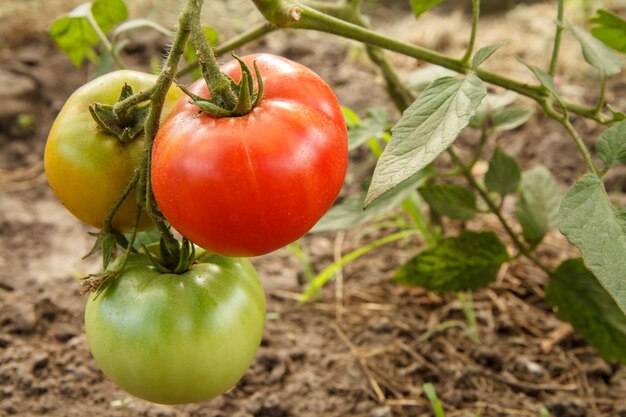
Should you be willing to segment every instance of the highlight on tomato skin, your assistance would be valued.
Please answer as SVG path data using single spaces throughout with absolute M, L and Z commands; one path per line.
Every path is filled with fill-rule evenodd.
M 239 117 L 216 118 L 204 113 L 186 97 L 181 99 L 159 130 L 153 147 L 152 182 L 156 201 L 165 217 L 178 232 L 203 248 L 227 256 L 256 256 L 271 252 L 300 238 L 318 221 L 334 202 L 344 181 L 348 158 L 346 125 L 337 99 L 328 85 L 315 73 L 301 64 L 271 54 L 256 54 L 241 58 L 251 69 L 257 63 L 264 85 L 263 99 L 249 114 Z M 241 66 L 234 60 L 223 66 L 223 71 L 237 81 L 241 78 Z M 210 97 L 205 81 L 201 79 L 190 86 L 189 90 L 200 97 Z

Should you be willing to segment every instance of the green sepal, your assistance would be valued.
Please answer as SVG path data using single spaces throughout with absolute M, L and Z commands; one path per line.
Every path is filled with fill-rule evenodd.
M 99 127 L 104 133 L 115 137 L 123 143 L 129 143 L 143 133 L 145 121 L 151 105 L 136 105 L 131 107 L 122 113 L 115 112 L 113 105 L 94 103 L 88 107 L 92 117 Z M 125 84 L 122 89 L 117 103 L 124 101 L 134 94 L 131 86 Z
M 262 77 L 256 61 L 253 64 L 258 86 L 256 94 L 254 92 L 254 77 L 251 70 L 246 63 L 234 54 L 232 54 L 233 58 L 238 61 L 241 68 L 242 74 L 241 79 L 239 83 L 235 82 L 229 75 L 223 74 L 227 78 L 231 89 L 237 97 L 237 103 L 234 109 L 228 109 L 223 106 L 220 100 L 216 98 L 204 98 L 192 92 L 183 85 L 177 85 L 184 93 L 192 99 L 191 104 L 195 105 L 203 111 L 216 118 L 225 117 L 234 117 L 243 116 L 251 112 L 253 108 L 259 104 L 263 96 L 264 88 Z
M 251 77 L 249 70 L 242 73 L 242 77 L 239 86 L 240 86 L 238 94 L 237 105 L 231 113 L 236 116 L 248 114 L 251 109 L 251 98 L 250 83 L 249 81 Z

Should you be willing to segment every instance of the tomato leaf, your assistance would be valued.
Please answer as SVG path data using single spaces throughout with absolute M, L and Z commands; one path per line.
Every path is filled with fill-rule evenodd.
M 521 175 L 521 171 L 517 160 L 497 147 L 489 163 L 489 167 L 485 177 L 485 184 L 488 190 L 504 195 L 514 193 L 517 189 L 520 183 Z
M 461 79 L 449 77 L 440 78 L 429 85 L 420 96 L 404 113 L 401 119 L 392 129 L 392 136 L 377 164 L 364 206 L 369 205 L 384 194 L 403 182 L 428 165 L 452 144 L 467 125 L 486 94 L 486 88 L 483 82 L 473 73 Z
M 478 232 L 463 231 L 458 237 L 453 237 L 442 240 L 435 246 L 422 252 L 397 270 L 393 279 L 396 282 L 411 286 L 419 286 L 442 293 L 449 292 L 472 290 L 485 287 L 496 279 L 500 266 L 509 260 L 509 256 L 505 247 L 495 234 L 491 232 L 476 233 Z
M 603 42 L 610 47 L 622 53 L 626 53 L 626 21 L 616 14 L 609 11 L 601 9 L 597 11 L 597 15 L 590 20 L 594 26 L 591 30 L 592 35 Z
M 526 123 L 534 113 L 534 109 L 526 107 L 515 106 L 494 111 L 492 122 L 492 126 L 495 131 L 503 131 L 512 130 Z
M 621 72 L 621 64 L 619 58 L 610 48 L 581 28 L 569 22 L 567 24 L 568 29 L 575 35 L 581 46 L 584 57 L 587 63 L 597 68 L 607 76 L 618 74 Z
M 382 137 L 387 129 L 388 117 L 386 109 L 381 107 L 374 107 L 367 109 L 367 115 L 359 124 L 348 131 L 348 145 L 350 151 L 365 143 L 370 139 L 376 139 Z
M 606 361 L 618 361 L 626 365 L 626 317 L 608 293 L 600 284 L 596 278 L 585 266 L 582 259 L 568 259 L 562 263 L 550 278 L 546 287 L 545 292 L 547 302 L 558 309 L 559 318 L 572 324 L 577 333 L 583 336 L 587 342 L 595 348 Z
M 580 250 L 585 264 L 615 301 L 621 310 L 626 314 L 626 216 L 622 213 L 616 211 L 610 203 L 601 179 L 592 174 L 586 174 L 578 180 L 566 194 L 562 202 L 559 213 L 560 217 L 559 228 L 569 241 Z
M 476 214 L 476 198 L 474 193 L 469 189 L 453 184 L 436 184 L 438 185 L 423 186 L 419 188 L 419 192 L 433 210 L 441 214 L 454 219 L 467 220 L 473 218 Z
M 548 92 L 552 93 L 554 97 L 558 98 L 558 93 L 556 85 L 555 85 L 552 77 L 546 72 L 536 66 L 525 62 L 523 59 L 518 57 L 518 61 L 527 67 L 535 76 L 540 83 Z
M 384 215 L 400 204 L 412 194 L 421 185 L 429 178 L 430 174 L 425 170 L 420 172 L 376 201 L 365 210 L 363 208 L 363 203 L 365 198 L 365 194 L 360 194 L 346 198 L 341 203 L 334 206 L 321 218 L 311 231 L 313 232 L 332 231 L 347 229 L 356 226 L 380 215 Z
M 521 182 L 521 196 L 516 207 L 516 215 L 519 222 L 522 227 L 523 236 L 527 242 L 534 246 L 539 244 L 547 232 L 555 228 L 558 220 L 559 205 L 561 201 L 561 192 L 556 181 L 548 169 L 542 166 L 538 166 L 524 173 Z
M 606 130 L 600 136 L 596 148 L 599 157 L 605 165 L 608 168 L 617 163 L 626 161 L 626 121 L 622 121 Z
M 423 13 L 440 4 L 446 0 L 410 0 L 410 4 L 416 18 L 419 18 Z
M 91 17 L 105 34 L 111 30 L 115 24 L 125 20 L 128 15 L 128 10 L 123 0 L 96 0 L 89 3 L 81 4 L 65 15 L 55 20 L 50 26 L 49 33 L 59 48 L 65 52 L 76 67 L 81 67 L 85 58 L 95 62 L 96 56 L 93 48 L 100 40 L 90 21 Z
M 496 44 L 494 45 L 490 45 L 482 48 L 478 50 L 472 58 L 471 67 L 474 70 L 480 66 L 484 62 L 492 56 L 498 49 L 502 47 L 502 44 Z

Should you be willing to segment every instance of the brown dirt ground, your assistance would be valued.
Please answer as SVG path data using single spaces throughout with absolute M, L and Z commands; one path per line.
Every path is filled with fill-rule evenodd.
M 41 160 L 48 128 L 67 96 L 88 78 L 90 69 L 75 70 L 45 36 L 46 19 L 78 1 L 4 1 L 0 6 L 0 79 L 5 87 L 0 94 L 0 382 L 0 416 L 196 416 L 269 417 L 350 416 L 377 417 L 433 415 L 421 385 L 433 382 L 448 416 L 538 416 L 542 404 L 557 417 L 626 416 L 626 368 L 605 362 L 556 317 L 543 300 L 544 274 L 525 261 L 518 261 L 503 269 L 495 285 L 474 295 L 480 343 L 473 343 L 458 323 L 464 319 L 458 299 L 394 285 L 388 281 L 394 269 L 421 249 L 420 239 L 403 241 L 381 249 L 349 265 L 322 292 L 318 302 L 299 307 L 295 300 L 306 284 L 300 263 L 285 250 L 253 260 L 263 280 L 268 298 L 268 319 L 262 346 L 248 374 L 233 390 L 207 403 L 179 406 L 159 406 L 129 396 L 104 378 L 89 353 L 84 336 L 82 317 L 85 301 L 76 278 L 98 269 L 97 260 L 80 260 L 92 242 L 85 228 L 58 204 L 45 183 Z M 358 109 L 387 102 L 379 78 L 356 46 L 317 33 L 273 34 L 245 50 L 275 52 L 307 64 L 331 83 L 343 104 Z M 479 45 L 511 40 L 490 67 L 519 78 L 528 76 L 512 57 L 521 54 L 535 63 L 546 61 L 546 39 L 551 35 L 552 5 L 536 4 L 486 18 L 479 37 Z M 566 184 L 584 167 L 574 148 L 557 125 L 538 115 L 521 129 L 497 137 L 500 144 L 520 157 L 525 168 L 543 162 Z M 389 20 L 389 9 L 369 4 L 380 30 L 450 53 L 462 53 L 467 19 L 456 9 L 445 15 L 429 14 L 417 25 L 411 19 Z M 392 231 L 366 226 L 345 233 L 309 235 L 301 241 L 316 272 L 343 253 Z M 564 91 L 580 100 L 593 102 L 593 90 L 578 88 L 588 74 L 571 39 L 566 38 L 563 69 Z M 576 253 L 554 232 L 540 248 L 540 257 L 551 266 Z M 137 68 L 146 68 L 151 54 L 160 52 L 160 41 L 141 37 L 127 58 Z M 614 79 L 608 99 L 619 108 L 626 108 L 626 78 Z M 133 13 L 141 13 L 145 4 L 164 6 L 158 14 L 166 23 L 173 4 L 157 0 L 134 3 Z M 228 36 L 244 26 L 240 20 L 214 20 Z M 467 225 L 501 232 L 494 218 L 486 216 Z M 626 183 L 626 172 L 618 170 L 610 179 L 610 189 L 622 191 Z M 393 59 L 406 77 L 417 65 L 411 60 L 393 55 Z M 575 121 L 592 144 L 598 132 L 590 123 Z M 354 161 L 352 177 L 371 167 L 371 161 Z M 462 149 L 470 148 L 476 136 L 468 132 L 459 142 Z M 35 123 L 17 123 L 18 115 L 31 114 Z M 40 13 L 23 12 L 39 6 Z M 255 13 L 245 8 L 246 19 Z M 526 42 L 516 42 L 522 32 Z

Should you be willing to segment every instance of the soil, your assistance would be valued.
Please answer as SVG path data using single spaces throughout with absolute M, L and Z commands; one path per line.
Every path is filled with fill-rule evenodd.
M 317 301 L 299 307 L 296 300 L 306 285 L 302 264 L 286 249 L 253 260 L 263 280 L 268 300 L 267 326 L 260 350 L 249 372 L 234 389 L 207 403 L 163 407 L 130 396 L 105 379 L 86 347 L 82 318 L 86 298 L 80 295 L 79 277 L 99 270 L 98 259 L 81 260 L 93 242 L 88 229 L 64 210 L 47 187 L 41 162 L 47 131 L 65 99 L 91 76 L 94 68 L 75 69 L 46 36 L 45 29 L 49 22 L 20 11 L 26 2 L 11 0 L 0 6 L 0 144 L 0 416 L 183 416 L 280 417 L 347 416 L 378 417 L 434 415 L 422 385 L 432 382 L 448 416 L 538 416 L 542 405 L 555 417 L 626 417 L 626 368 L 603 361 L 569 326 L 559 321 L 543 299 L 544 273 L 521 259 L 502 269 L 497 282 L 473 295 L 478 341 L 472 341 L 458 298 L 393 285 L 389 279 L 395 269 L 424 247 L 418 237 L 381 248 L 343 268 L 334 281 L 323 289 Z M 265 50 L 286 56 L 310 66 L 332 85 L 342 103 L 361 112 L 368 106 L 388 103 L 380 78 L 355 45 L 312 32 L 276 33 L 243 49 L 242 53 Z M 525 5 L 485 18 L 478 45 L 512 40 L 490 67 L 517 77 L 528 76 L 512 57 L 521 53 L 529 60 L 545 60 L 545 40 L 550 38 L 553 4 Z M 537 115 L 522 128 L 497 137 L 499 144 L 520 158 L 524 168 L 540 163 L 549 167 L 565 187 L 585 166 L 559 126 Z M 449 53 L 463 52 L 467 19 L 458 7 L 444 14 L 428 13 L 417 26 L 412 19 L 388 20 L 388 11 L 368 5 L 375 12 L 377 29 Z M 307 235 L 301 243 L 315 272 L 321 270 L 339 256 L 392 231 L 369 224 L 347 232 Z M 563 90 L 580 101 L 594 102 L 593 89 L 586 88 L 583 66 L 570 38 L 564 45 L 563 74 L 582 74 L 563 78 Z M 149 68 L 150 57 L 163 51 L 163 39 L 140 36 L 124 57 L 136 68 Z M 551 233 L 540 249 L 540 259 L 552 266 L 577 253 L 556 233 Z M 626 108 L 626 77 L 613 79 L 608 98 L 618 108 Z M 357 154 L 352 162 L 350 178 L 360 178 L 372 168 L 372 161 Z M 41 2 L 42 16 L 56 15 L 78 1 Z M 472 229 L 485 228 L 496 231 L 507 241 L 494 218 L 486 216 L 467 225 Z M 609 178 L 611 190 L 625 190 L 626 172 L 620 169 Z M 404 77 L 418 68 L 412 60 L 393 55 Z M 575 122 L 592 145 L 598 129 L 581 119 Z M 477 138 L 470 131 L 459 140 L 460 149 L 469 149 Z M 242 22 L 221 23 L 226 34 L 233 34 Z M 526 33 L 527 43 L 515 43 L 516 33 Z M 455 230 L 460 224 L 450 223 L 448 229 Z

